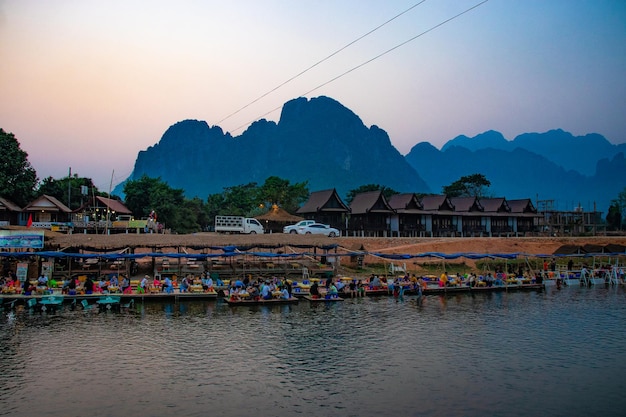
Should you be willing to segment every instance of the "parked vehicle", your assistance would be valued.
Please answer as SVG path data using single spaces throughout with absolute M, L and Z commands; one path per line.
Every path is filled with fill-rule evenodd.
M 298 233 L 298 229 L 301 227 L 307 226 L 315 223 L 315 221 L 313 220 L 302 220 L 295 224 L 286 226 L 283 229 L 283 233 L 287 233 L 296 234 Z
M 248 218 L 237 216 L 218 216 L 215 217 L 215 231 L 221 233 L 231 233 L 254 234 L 263 234 L 264 231 L 263 227 L 259 221 L 253 218 Z
M 298 234 L 315 234 L 324 235 L 330 237 L 336 237 L 340 235 L 340 233 L 338 229 L 330 227 L 331 226 L 319 223 L 315 223 L 304 226 L 298 228 Z

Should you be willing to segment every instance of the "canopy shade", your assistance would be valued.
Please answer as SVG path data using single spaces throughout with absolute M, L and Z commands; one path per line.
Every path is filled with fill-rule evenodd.
M 304 219 L 303 218 L 289 213 L 283 209 L 277 206 L 271 208 L 268 212 L 262 215 L 256 217 L 257 220 L 269 221 L 282 222 L 297 222 Z

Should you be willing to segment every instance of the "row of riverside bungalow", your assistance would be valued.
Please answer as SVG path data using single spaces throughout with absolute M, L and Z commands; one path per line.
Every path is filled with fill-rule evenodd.
M 105 231 L 143 230 L 146 225 L 147 221 L 134 221 L 130 210 L 117 200 L 99 196 L 90 199 L 79 208 L 73 211 L 55 197 L 47 195 L 43 195 L 38 197 L 23 208 L 5 199 L 0 197 L 0 226 L 9 226 L 13 225 L 22 226 L 30 225 L 33 229 L 45 229 L 61 231 L 69 231 L 91 233 L 101 233 Z
M 398 194 L 391 196 L 388 201 L 380 190 L 356 194 L 349 208 L 340 198 L 335 189 L 312 192 L 308 201 L 297 211 L 298 215 L 313 219 L 318 222 L 328 224 L 340 230 L 344 236 L 384 237 L 443 237 L 454 236 L 465 237 L 488 236 L 524 236 L 537 231 L 539 216 L 530 199 L 508 200 L 504 198 L 488 198 L 464 197 L 450 198 L 444 195 L 435 195 L 419 197 L 412 193 Z

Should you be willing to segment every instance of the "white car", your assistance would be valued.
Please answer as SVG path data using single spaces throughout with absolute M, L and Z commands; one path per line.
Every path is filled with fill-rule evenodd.
M 315 223 L 315 221 L 313 220 L 302 220 L 295 224 L 286 226 L 283 229 L 283 233 L 287 233 L 296 234 L 298 233 L 298 229 L 301 227 L 307 226 Z
M 319 223 L 315 223 L 304 226 L 298 228 L 298 234 L 315 234 L 324 235 L 330 237 L 336 237 L 340 235 L 340 233 L 338 229 L 330 227 L 331 226 Z

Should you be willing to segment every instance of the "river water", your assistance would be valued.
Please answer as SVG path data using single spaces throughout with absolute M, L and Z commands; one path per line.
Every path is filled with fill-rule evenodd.
M 0 416 L 295 416 L 621 416 L 626 414 L 626 294 L 623 288 L 553 288 L 548 291 L 447 296 L 406 297 L 402 300 L 383 297 L 313 305 L 304 300 L 293 306 L 232 307 L 220 301 L 137 304 L 135 311 L 103 312 L 65 309 L 54 314 L 19 311 L 0 317 L 1 352 Z

